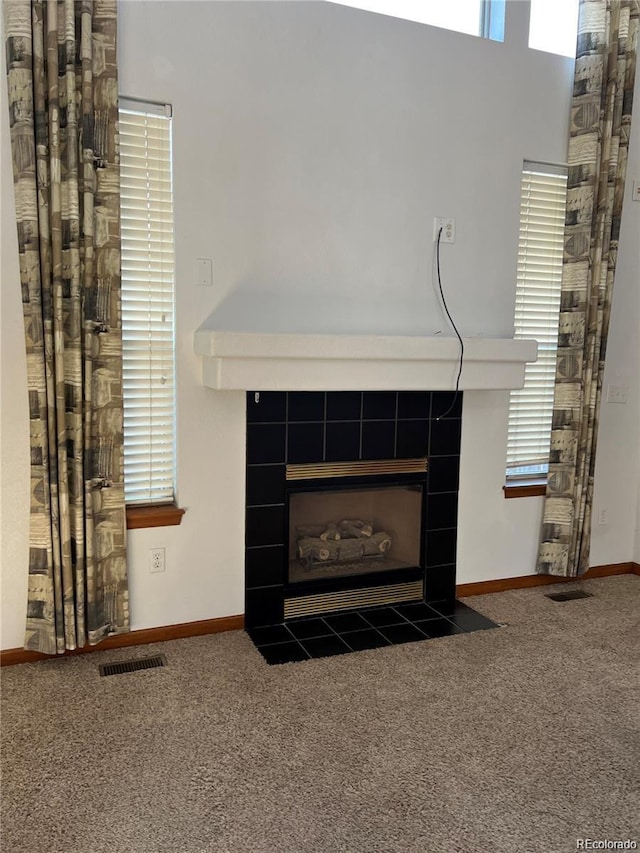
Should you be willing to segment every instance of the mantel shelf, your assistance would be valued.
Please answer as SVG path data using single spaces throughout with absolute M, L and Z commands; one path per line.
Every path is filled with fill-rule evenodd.
M 258 333 L 200 329 L 195 334 L 195 353 L 203 358 L 203 385 L 218 390 L 301 390 L 452 390 L 455 386 L 459 360 L 459 342 L 456 338 L 402 336 Z M 460 385 L 461 390 L 515 389 L 523 386 L 525 364 L 537 360 L 537 342 L 530 340 L 478 338 L 464 339 L 464 361 Z

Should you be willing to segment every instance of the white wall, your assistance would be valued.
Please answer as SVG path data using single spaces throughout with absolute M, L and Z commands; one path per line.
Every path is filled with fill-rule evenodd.
M 0 372 L 0 649 L 23 645 L 26 611 L 28 551 L 28 522 L 30 487 L 29 454 L 29 432 L 26 381 L 26 360 L 22 327 L 22 312 L 10 145 L 6 85 L 0 84 Z
M 603 401 L 606 401 L 607 384 L 626 386 L 628 390 L 628 403 L 624 405 L 603 402 L 595 474 L 594 509 L 591 550 L 591 564 L 596 565 L 634 560 L 640 563 L 640 292 L 640 203 L 632 200 L 633 181 L 640 183 L 640 73 L 638 73 L 634 97 L 634 125 L 630 146 L 621 234 L 605 369 Z M 604 527 L 598 524 L 600 509 L 606 509 L 609 521 Z
M 179 503 L 188 510 L 180 527 L 133 531 L 129 537 L 132 622 L 138 628 L 234 614 L 243 611 L 244 395 L 208 390 L 201 386 L 199 360 L 193 353 L 193 331 L 200 326 L 279 331 L 335 331 L 432 335 L 446 328 L 431 284 L 433 216 L 456 217 L 457 243 L 442 249 L 444 287 L 463 335 L 512 336 L 520 169 L 525 158 L 559 162 L 565 159 L 572 61 L 527 49 L 528 3 L 508 3 L 506 43 L 500 44 L 326 3 L 302 2 L 126 2 L 120 5 L 120 90 L 123 94 L 173 103 L 177 294 L 178 448 Z M 459 535 L 459 583 L 533 573 L 542 499 L 503 500 L 507 394 L 476 392 L 465 395 Z M 25 591 L 26 500 L 12 503 L 2 534 L 3 626 L 0 647 L 21 646 Z M 611 519 L 606 538 L 593 536 L 598 563 L 632 559 L 635 502 L 606 483 L 597 494 L 607 502 Z M 603 417 L 602 454 L 618 469 L 638 471 L 637 442 L 628 432 L 633 402 Z M 26 432 L 26 407 L 20 379 L 12 373 L 22 356 L 3 364 L 3 421 L 11 440 L 3 449 L 3 459 Z M 631 247 L 620 253 L 629 273 L 620 289 L 614 322 L 627 322 L 639 265 Z M 20 308 L 16 297 L 1 313 L 6 345 L 21 352 Z M 195 286 L 194 258 L 211 256 L 216 264 L 213 289 Z M 632 345 L 612 348 L 610 370 L 631 376 Z M 147 551 L 160 545 L 167 548 L 167 573 L 148 574 Z M 26 458 L 23 445 L 9 462 L 15 477 L 3 479 L 5 495 L 24 474 Z M 3 247 L 2 276 L 15 279 L 15 263 Z M 10 189 L 3 186 L 3 236 Z
M 638 479 L 637 502 L 636 522 L 635 531 L 635 541 L 632 559 L 635 563 L 640 565 L 640 476 Z

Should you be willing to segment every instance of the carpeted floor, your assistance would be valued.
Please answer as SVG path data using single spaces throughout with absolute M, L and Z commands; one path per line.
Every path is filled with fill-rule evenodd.
M 547 587 L 468 599 L 474 608 L 505 627 L 301 663 L 269 667 L 243 631 L 7 668 L 2 671 L 2 850 L 8 853 L 409 853 L 566 853 L 577 849 L 577 839 L 640 841 L 640 577 L 627 575 L 582 583 L 593 597 L 560 604 L 546 598 Z M 168 667 L 101 679 L 98 663 L 164 652 Z

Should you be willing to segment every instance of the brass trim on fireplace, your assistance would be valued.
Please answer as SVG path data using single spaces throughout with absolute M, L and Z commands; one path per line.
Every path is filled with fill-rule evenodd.
M 284 605 L 284 615 L 285 619 L 363 607 L 421 600 L 423 599 L 424 583 L 421 579 L 416 581 L 375 587 L 345 590 L 329 593 L 289 598 L 285 598 Z
M 297 480 L 335 478 L 353 476 L 358 476 L 412 473 L 423 473 L 427 471 L 427 458 L 412 458 L 411 459 L 383 460 L 296 464 L 286 464 L 286 481 Z

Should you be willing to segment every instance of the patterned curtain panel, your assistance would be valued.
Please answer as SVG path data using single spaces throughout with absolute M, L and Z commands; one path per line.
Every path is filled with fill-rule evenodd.
M 537 572 L 575 578 L 588 570 L 596 447 L 604 367 L 626 172 L 640 12 L 639 0 L 580 0 L 576 66 L 570 120 L 568 191 L 555 392 L 548 483 Z
M 120 308 L 119 170 L 117 141 L 116 0 L 44 0 L 4 0 L 5 29 L 10 119 L 27 358 L 31 460 L 31 517 L 26 648 L 52 654 L 97 643 L 108 634 L 129 630 L 125 540 L 126 530 L 123 482 L 122 379 Z

